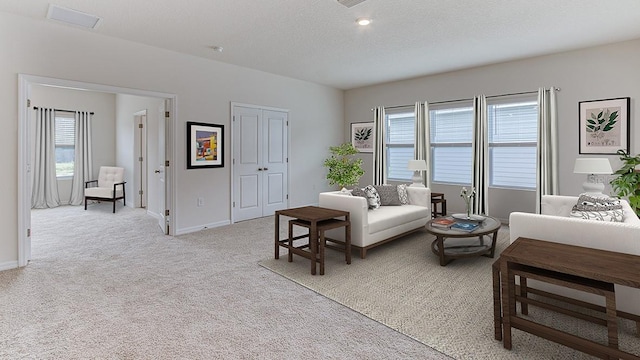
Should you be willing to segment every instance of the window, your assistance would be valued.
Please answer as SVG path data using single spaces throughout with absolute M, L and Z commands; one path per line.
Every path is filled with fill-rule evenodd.
M 56 177 L 72 177 L 74 173 L 75 143 L 75 120 L 73 114 L 56 114 L 55 121 L 55 147 L 56 169 Z
M 489 142 L 490 166 L 490 186 L 519 189 L 536 189 L 536 154 L 538 106 L 535 97 L 509 99 L 502 98 L 488 101 Z
M 473 107 L 467 103 L 460 103 L 454 104 L 450 103 L 430 108 L 430 129 L 432 182 L 440 183 L 470 185 L 472 178 L 472 144 L 473 122 Z
M 407 169 L 409 160 L 414 159 L 415 123 L 415 115 L 413 106 L 387 110 L 385 122 L 386 126 L 386 157 L 387 161 L 386 165 L 387 179 L 397 181 L 410 181 L 414 172 Z

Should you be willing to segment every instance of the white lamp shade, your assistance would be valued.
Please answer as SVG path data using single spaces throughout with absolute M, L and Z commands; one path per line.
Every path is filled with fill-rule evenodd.
M 613 172 L 612 168 L 610 164 L 609 159 L 605 158 L 577 158 L 575 162 L 574 169 L 574 173 L 581 174 L 612 174 Z
M 408 168 L 409 170 L 418 171 L 422 171 L 427 170 L 427 165 L 425 160 L 409 160 L 408 164 Z

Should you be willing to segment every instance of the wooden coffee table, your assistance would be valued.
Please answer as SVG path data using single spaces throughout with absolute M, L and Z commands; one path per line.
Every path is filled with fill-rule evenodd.
M 494 255 L 498 231 L 501 227 L 501 223 L 498 219 L 487 216 L 477 229 L 467 232 L 453 229 L 436 227 L 432 226 L 432 220 L 426 223 L 426 231 L 435 235 L 436 239 L 432 242 L 431 247 L 433 253 L 439 256 L 441 266 L 445 266 L 451 261 L 456 259 L 483 256 L 494 257 Z M 460 239 L 464 238 L 469 240 L 461 240 L 455 244 L 447 245 L 444 241 L 454 238 Z M 484 237 L 492 234 L 490 244 L 486 244 Z

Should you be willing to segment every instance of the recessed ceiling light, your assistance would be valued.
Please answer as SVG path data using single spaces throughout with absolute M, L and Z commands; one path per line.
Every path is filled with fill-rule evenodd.
M 224 48 L 220 46 L 214 46 L 210 47 L 215 51 L 218 52 L 221 52 L 219 53 L 223 52 Z
M 371 23 L 371 19 L 367 18 L 358 18 L 356 21 L 357 24 L 361 26 L 366 26 L 370 24 Z
M 96 29 L 100 24 L 102 20 L 101 18 L 93 15 L 84 13 L 79 11 L 62 7 L 56 5 L 50 4 L 46 18 L 59 21 L 69 24 L 74 25 L 92 29 Z

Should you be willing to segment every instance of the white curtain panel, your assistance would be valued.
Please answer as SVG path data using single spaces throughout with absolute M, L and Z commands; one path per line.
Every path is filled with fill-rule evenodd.
M 415 135 L 414 158 L 417 160 L 425 160 L 427 164 L 427 170 L 423 174 L 423 182 L 425 186 L 430 188 L 431 184 L 431 180 L 430 141 L 430 128 L 428 102 L 416 102 L 415 107 L 415 114 L 416 118 L 415 127 Z
M 35 145 L 34 162 L 32 172 L 32 183 L 31 208 L 49 208 L 56 207 L 60 205 L 59 195 L 57 186 L 55 148 L 55 113 L 54 109 L 40 108 L 37 111 L 35 131 Z
M 374 138 L 373 161 L 373 185 L 381 185 L 386 183 L 386 158 L 384 141 L 385 139 L 385 111 L 384 107 L 376 107 L 374 110 Z
M 91 114 L 88 112 L 75 111 L 75 143 L 74 176 L 73 175 L 70 203 L 72 205 L 82 205 L 84 198 L 84 185 L 86 181 L 92 180 L 93 173 L 92 166 L 91 122 Z
M 538 117 L 537 161 L 536 178 L 536 212 L 541 214 L 541 200 L 543 195 L 553 195 L 558 194 L 558 149 L 557 126 L 557 108 L 555 87 L 551 87 L 550 89 L 540 88 L 538 92 L 538 106 L 539 110 Z
M 488 128 L 487 111 L 486 96 L 482 95 L 474 97 L 474 116 L 472 150 L 473 152 L 472 186 L 476 191 L 473 207 L 473 213 L 480 214 L 489 215 L 488 194 L 489 153 L 488 146 Z

